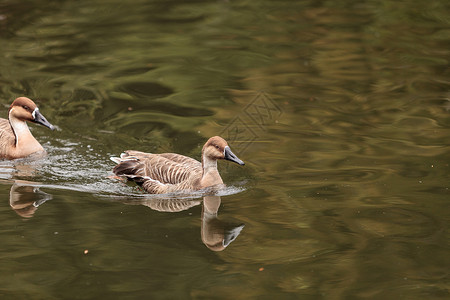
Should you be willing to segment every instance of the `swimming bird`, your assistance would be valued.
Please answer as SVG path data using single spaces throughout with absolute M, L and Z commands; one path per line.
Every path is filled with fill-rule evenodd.
M 53 130 L 54 126 L 48 122 L 44 116 L 40 112 L 37 106 L 31 99 L 24 97 L 19 97 L 13 101 L 9 109 L 9 115 L 8 120 L 6 119 L 0 118 L 0 158 L 13 159 L 26 157 L 32 154 L 39 152 L 45 153 L 44 149 L 31 133 L 25 121 L 29 121 L 43 125 Z
M 228 160 L 244 166 L 244 162 L 233 153 L 225 140 L 217 135 L 209 139 L 202 148 L 202 162 L 183 155 L 172 153 L 154 154 L 131 150 L 126 151 L 119 157 L 111 157 L 111 159 L 118 164 L 114 167 L 113 171 L 117 176 L 121 176 L 133 181 L 142 186 L 145 191 L 154 194 L 161 194 L 181 191 L 198 190 L 223 183 L 222 179 L 217 169 L 217 159 L 223 159 Z

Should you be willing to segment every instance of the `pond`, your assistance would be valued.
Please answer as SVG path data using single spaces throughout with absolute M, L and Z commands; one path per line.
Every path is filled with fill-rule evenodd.
M 42 159 L 0 160 L 0 258 L 0 298 L 5 299 L 446 299 L 450 297 L 449 221 L 450 155 L 450 25 L 448 1 L 224 1 L 0 1 L 0 117 L 6 118 L 9 105 L 19 95 L 33 99 L 56 130 L 29 123 L 30 130 L 49 154 Z M 215 134 L 224 137 L 245 166 L 219 161 L 218 166 L 227 188 L 214 195 L 148 196 L 135 186 L 112 178 L 114 163 L 109 158 L 129 149 L 155 153 L 175 152 L 199 159 L 204 142 Z

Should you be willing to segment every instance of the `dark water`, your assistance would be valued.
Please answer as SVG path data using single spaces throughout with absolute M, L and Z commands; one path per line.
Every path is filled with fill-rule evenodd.
M 450 22 L 448 1 L 91 1 L 0 1 L 0 95 L 3 118 L 13 98 L 24 95 L 36 100 L 46 118 L 59 128 L 55 132 L 32 124 L 30 129 L 50 154 L 42 160 L 0 161 L 0 298 L 5 299 L 357 299 L 448 299 L 450 295 L 449 173 L 450 149 Z M 247 163 L 245 167 L 219 162 L 222 177 L 229 187 L 218 196 L 147 197 L 135 187 L 109 179 L 114 164 L 108 158 L 128 149 L 156 152 L 177 152 L 197 158 L 207 137 L 220 134 L 227 139 L 234 152 Z

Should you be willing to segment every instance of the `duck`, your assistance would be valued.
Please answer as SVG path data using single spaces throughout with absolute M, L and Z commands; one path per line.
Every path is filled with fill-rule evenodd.
M 26 97 L 19 97 L 12 102 L 8 112 L 8 119 L 0 118 L 0 159 L 14 159 L 27 157 L 36 153 L 46 153 L 42 146 L 34 137 L 31 133 L 26 122 L 28 121 L 42 125 L 53 130 L 54 126 L 41 114 L 36 104 L 30 99 Z
M 127 150 L 118 157 L 111 157 L 111 160 L 118 164 L 113 168 L 113 173 L 120 178 L 124 178 L 134 181 L 150 194 L 163 194 L 184 191 L 194 191 L 217 185 L 223 185 L 223 181 L 217 169 L 217 161 L 222 159 L 234 162 L 240 165 L 246 164 L 233 153 L 225 140 L 219 136 L 215 136 L 208 139 L 202 149 L 201 162 L 186 156 L 174 153 L 153 154 L 132 150 Z

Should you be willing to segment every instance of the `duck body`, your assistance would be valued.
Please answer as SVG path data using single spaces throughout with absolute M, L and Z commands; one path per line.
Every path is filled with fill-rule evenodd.
M 13 101 L 9 109 L 8 116 L 8 120 L 6 119 L 0 118 L 0 159 L 14 159 L 26 157 L 36 153 L 45 153 L 44 149 L 31 133 L 26 122 L 28 121 L 40 124 L 53 130 L 54 126 L 48 122 L 44 116 L 40 113 L 38 108 L 34 102 L 30 99 L 25 97 L 19 97 Z
M 117 176 L 121 176 L 134 181 L 143 187 L 143 189 L 149 193 L 156 194 L 161 194 L 181 191 L 198 190 L 223 183 L 222 179 L 217 169 L 217 159 L 224 159 L 229 160 L 244 166 L 244 163 L 232 153 L 227 143 L 223 138 L 217 136 L 209 139 L 202 148 L 202 162 L 183 155 L 172 153 L 154 154 L 131 150 L 126 151 L 121 154 L 120 158 L 114 157 L 110 158 L 119 165 L 114 167 L 113 171 Z

